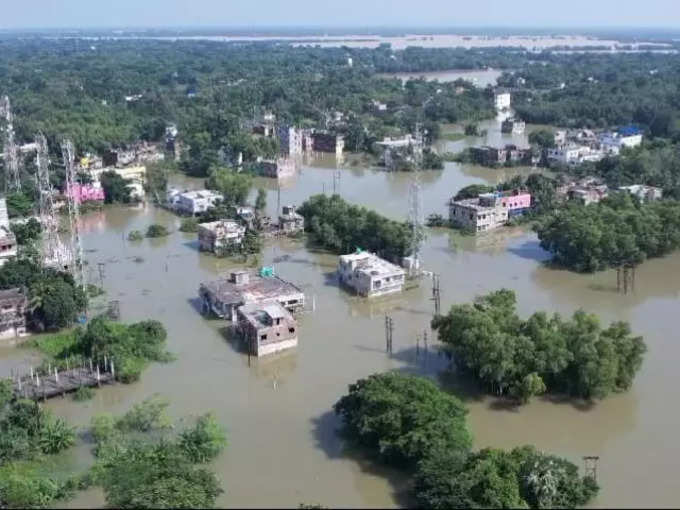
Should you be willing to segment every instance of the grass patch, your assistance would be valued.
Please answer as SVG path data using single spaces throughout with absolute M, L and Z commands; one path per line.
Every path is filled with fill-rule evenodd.
M 95 391 L 94 389 L 86 386 L 82 386 L 73 393 L 73 400 L 77 402 L 82 402 L 90 400 L 94 397 Z
M 467 136 L 463 133 L 457 132 L 450 132 L 448 133 L 444 133 L 440 134 L 440 139 L 443 139 L 449 141 L 458 141 L 463 139 Z

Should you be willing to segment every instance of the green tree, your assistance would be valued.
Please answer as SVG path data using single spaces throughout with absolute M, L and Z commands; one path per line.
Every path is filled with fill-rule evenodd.
M 155 445 L 139 443 L 131 446 L 108 462 L 103 472 L 102 481 L 107 503 L 111 507 L 122 508 L 213 508 L 217 497 L 223 492 L 214 473 L 202 468 L 195 467 L 174 444 L 164 440 Z
M 442 393 L 430 380 L 392 372 L 382 374 L 376 374 L 350 385 L 348 394 L 340 399 L 334 407 L 336 413 L 340 415 L 344 424 L 344 433 L 353 441 L 377 455 L 384 462 L 400 466 L 412 466 L 435 451 L 445 451 L 466 452 L 471 446 L 471 437 L 465 425 L 466 410 L 458 398 Z
M 549 319 L 544 312 L 536 312 L 526 321 L 516 315 L 516 298 L 514 292 L 504 289 L 476 299 L 474 303 L 452 306 L 448 314 L 437 317 L 431 322 L 459 369 L 475 378 L 493 393 L 512 396 L 522 403 L 543 392 L 564 393 L 584 399 L 601 399 L 614 392 L 624 391 L 629 388 L 636 373 L 640 367 L 646 347 L 641 337 L 632 337 L 628 324 L 616 322 L 603 331 L 596 316 L 579 310 L 567 322 L 556 315 Z
M 24 217 L 29 215 L 33 212 L 34 206 L 34 202 L 26 193 L 20 192 L 7 193 L 6 202 L 9 218 L 20 217 Z
M 36 218 L 30 218 L 26 223 L 15 223 L 11 224 L 11 229 L 14 234 L 19 245 L 25 245 L 30 243 L 39 239 L 42 231 L 40 223 Z
M 157 224 L 152 224 L 147 228 L 146 235 L 147 238 L 156 238 L 168 236 L 169 232 L 165 226 Z
M 227 444 L 226 435 L 224 429 L 216 420 L 213 414 L 209 413 L 199 417 L 194 427 L 186 429 L 180 434 L 179 445 L 185 452 L 187 456 L 192 462 L 199 463 L 204 463 L 213 460 L 224 448 Z
M 554 134 L 552 130 L 543 128 L 530 132 L 528 139 L 530 144 L 536 145 L 542 149 L 546 149 L 555 147 Z
M 495 187 L 481 184 L 473 184 L 465 187 L 459 190 L 455 196 L 453 200 L 460 200 L 472 198 L 475 198 L 481 194 L 495 191 Z
M 105 203 L 109 204 L 114 203 L 129 203 L 131 200 L 131 190 L 130 181 L 122 177 L 117 173 L 112 170 L 101 173 L 100 182 L 104 191 L 105 199 Z
M 215 167 L 210 170 L 210 174 L 206 184 L 208 188 L 213 189 L 223 194 L 225 206 L 235 206 L 244 204 L 249 194 L 252 183 L 252 178 L 246 174 L 241 174 L 225 168 L 217 168 Z
M 265 190 L 259 187 L 255 204 L 255 208 L 258 212 L 262 213 L 266 209 L 267 201 L 267 195 Z

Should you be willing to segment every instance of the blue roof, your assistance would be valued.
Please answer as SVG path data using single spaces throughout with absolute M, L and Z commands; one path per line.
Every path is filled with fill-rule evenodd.
M 640 130 L 636 127 L 632 125 L 628 125 L 630 126 L 621 127 L 618 131 L 619 135 L 622 136 L 630 136 L 640 134 Z

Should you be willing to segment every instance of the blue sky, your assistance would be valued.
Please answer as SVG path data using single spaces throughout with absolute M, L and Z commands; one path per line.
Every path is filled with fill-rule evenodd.
M 0 28 L 74 27 L 225 26 L 255 27 L 260 26 L 410 26 L 579 27 L 680 27 L 680 0 L 377 0 L 89 0 L 1 0 Z

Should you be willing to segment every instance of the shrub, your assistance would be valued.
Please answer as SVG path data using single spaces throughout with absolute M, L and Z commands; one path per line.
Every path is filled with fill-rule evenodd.
M 128 237 L 127 237 L 129 241 L 141 241 L 144 237 L 142 233 L 138 230 L 134 230 L 130 232 L 129 231 Z
M 169 231 L 164 226 L 157 224 L 153 224 L 148 227 L 146 234 L 146 238 L 155 238 L 164 237 L 169 235 Z

